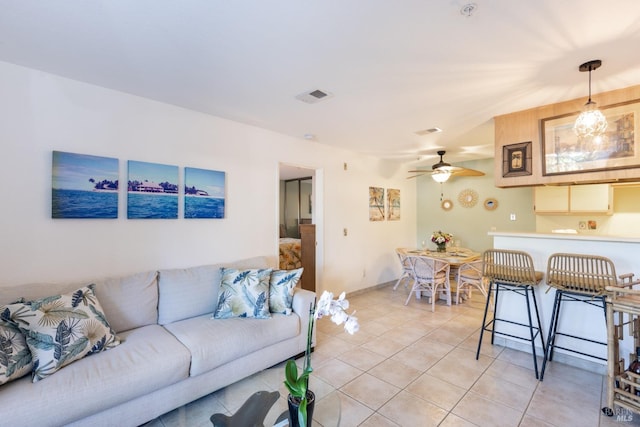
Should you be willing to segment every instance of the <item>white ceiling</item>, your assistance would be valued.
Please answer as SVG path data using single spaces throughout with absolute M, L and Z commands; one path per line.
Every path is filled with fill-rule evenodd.
M 476 0 L 477 9 L 470 18 L 459 12 L 468 0 L 91 0 L 0 0 L 0 60 L 262 127 L 303 139 L 305 134 L 315 135 L 315 141 L 408 162 L 424 155 L 422 164 L 435 163 L 437 148 L 446 148 L 448 162 L 493 157 L 493 116 L 588 95 L 588 74 L 577 71 L 580 63 L 600 58 L 604 65 L 592 74 L 594 93 L 640 84 L 640 0 Z M 316 104 L 305 104 L 294 97 L 314 88 L 330 92 L 334 96 Z M 421 137 L 414 132 L 438 126 L 444 131 Z

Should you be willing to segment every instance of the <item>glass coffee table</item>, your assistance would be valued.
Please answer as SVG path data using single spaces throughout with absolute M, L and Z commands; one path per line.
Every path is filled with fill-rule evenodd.
M 280 397 L 280 393 L 276 391 L 271 392 L 267 391 L 258 391 L 249 397 L 237 411 L 231 416 L 219 413 L 214 414 L 209 418 L 214 427 L 247 427 L 252 426 L 259 427 L 263 427 L 266 419 L 273 406 Z M 314 410 L 313 417 L 314 421 L 324 427 L 336 427 L 340 425 L 341 407 L 339 393 L 335 390 L 322 397 L 317 399 Z M 280 414 L 273 425 L 275 427 L 285 427 L 289 426 L 288 410 Z

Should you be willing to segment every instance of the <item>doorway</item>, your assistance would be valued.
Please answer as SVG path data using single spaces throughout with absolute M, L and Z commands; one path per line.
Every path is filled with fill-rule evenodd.
M 279 168 L 279 201 L 278 224 L 279 236 L 278 243 L 280 269 L 304 268 L 301 280 L 301 287 L 315 292 L 318 274 L 322 260 L 320 254 L 321 241 L 320 236 L 321 223 L 319 224 L 322 201 L 319 196 L 321 171 L 294 165 L 280 163 Z

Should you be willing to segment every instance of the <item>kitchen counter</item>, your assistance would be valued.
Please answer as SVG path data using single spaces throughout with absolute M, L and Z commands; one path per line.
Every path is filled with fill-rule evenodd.
M 615 236 L 592 235 L 588 234 L 489 232 L 488 235 L 493 236 L 494 248 L 526 251 L 532 256 L 536 270 L 545 273 L 549 256 L 554 253 L 569 253 L 599 255 L 611 259 L 614 263 L 617 275 L 628 273 L 635 273 L 637 278 L 640 274 L 640 238 Z M 559 330 L 577 335 L 591 338 L 606 343 L 606 328 L 603 310 L 583 303 L 573 304 L 564 303 Z M 554 290 L 547 292 L 548 286 L 543 278 L 536 292 L 543 329 L 546 343 L 549 323 L 553 306 Z M 501 317 L 509 319 L 524 319 L 522 312 L 522 298 L 515 295 L 506 295 L 508 301 L 503 300 L 500 309 Z M 595 362 L 601 366 L 602 370 L 596 367 L 597 372 L 605 373 L 605 362 L 570 353 L 560 354 L 563 350 L 556 350 L 555 360 L 562 361 L 593 370 L 593 366 L 578 359 Z M 566 347 L 578 349 L 587 353 L 607 358 L 606 347 L 584 342 L 571 343 Z M 525 350 L 522 342 L 506 338 L 505 345 Z M 634 352 L 633 344 L 625 341 L 620 354 Z

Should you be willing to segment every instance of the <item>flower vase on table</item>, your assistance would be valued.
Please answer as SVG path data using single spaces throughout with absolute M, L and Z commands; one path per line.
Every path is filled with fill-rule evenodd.
M 288 399 L 290 427 L 312 427 L 312 417 L 315 401 L 315 394 L 308 389 L 309 376 L 312 372 L 311 363 L 311 347 L 314 321 L 325 316 L 331 316 L 331 320 L 339 325 L 344 323 L 344 328 L 348 333 L 353 334 L 358 331 L 359 325 L 354 311 L 350 316 L 346 312 L 350 304 L 345 298 L 344 292 L 334 301 L 332 292 L 324 291 L 315 307 L 311 303 L 307 334 L 307 347 L 305 353 L 303 372 L 298 377 L 298 369 L 294 360 L 289 360 L 285 367 L 285 379 L 284 383 L 289 392 Z
M 434 231 L 431 237 L 431 241 L 436 244 L 437 248 L 437 252 L 446 252 L 446 244 L 451 241 L 454 235 L 440 231 Z

